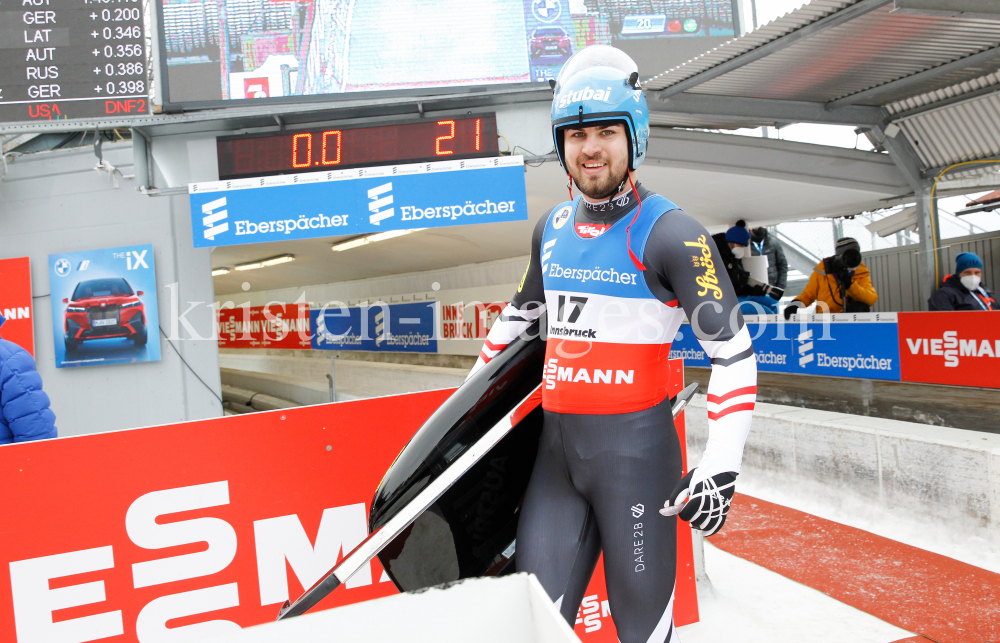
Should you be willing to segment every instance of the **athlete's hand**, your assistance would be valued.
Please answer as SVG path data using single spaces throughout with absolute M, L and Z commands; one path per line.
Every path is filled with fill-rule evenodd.
M 710 536 L 718 532 L 724 524 L 735 490 L 736 473 L 730 472 L 719 473 L 703 481 L 690 485 L 696 469 L 691 469 L 678 483 L 674 488 L 660 513 L 664 515 L 678 515 L 682 520 L 689 521 L 693 527 L 705 532 L 704 536 Z M 678 512 L 678 506 L 684 506 Z

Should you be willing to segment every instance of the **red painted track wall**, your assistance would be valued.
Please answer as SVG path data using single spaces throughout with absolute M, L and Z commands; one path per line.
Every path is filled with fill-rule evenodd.
M 369 502 L 385 471 L 414 432 L 452 391 L 445 390 L 228 417 L 203 421 L 10 445 L 0 447 L 0 617 L 0 640 L 26 642 L 73 640 L 149 641 L 162 630 L 189 627 L 201 634 L 272 621 L 284 596 L 295 597 L 316 579 L 299 577 L 326 571 L 365 536 Z M 396 593 L 374 560 L 369 574 L 361 573 L 321 603 L 318 610 Z M 698 618 L 689 544 L 682 552 L 682 577 L 677 604 L 680 623 Z M 598 576 L 590 590 L 607 598 Z M 609 618 L 601 633 L 613 632 Z

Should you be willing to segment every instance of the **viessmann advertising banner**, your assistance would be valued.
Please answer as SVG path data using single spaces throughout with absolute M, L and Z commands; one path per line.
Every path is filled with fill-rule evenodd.
M 811 314 L 804 323 L 778 321 L 777 316 L 769 316 L 763 324 L 749 316 L 747 324 L 756 351 L 758 370 L 766 371 L 994 388 L 1000 389 L 1000 323 L 1000 315 L 985 312 L 926 312 L 833 314 L 827 322 Z M 709 367 L 711 363 L 687 323 L 680 328 L 671 350 L 671 358 L 683 358 L 688 366 Z
M 155 268 L 152 244 L 141 245 L 49 255 L 49 272 L 56 364 L 58 368 L 123 363 L 158 361 L 160 356 Z
M 195 248 L 383 232 L 393 230 L 440 227 L 527 219 L 526 196 L 522 156 L 502 157 L 351 169 L 190 184 L 189 191 Z
M 220 309 L 218 313 L 218 343 L 220 348 L 265 348 L 306 349 L 311 347 L 309 306 L 307 302 L 302 304 L 274 304 L 270 306 L 256 307 L 245 306 L 232 309 Z
M 411 436 L 453 391 L 442 390 L 9 445 L 0 448 L 1 524 L 11 526 L 0 540 L 0 640 L 15 643 L 105 641 L 136 643 L 196 641 L 274 620 L 283 601 L 301 594 L 367 537 L 369 504 L 382 477 Z M 584 595 L 575 631 L 585 643 L 617 642 L 600 565 Z M 312 609 L 316 611 L 398 593 L 376 558 Z M 683 522 L 678 532 L 678 578 L 674 614 L 678 626 L 698 620 L 690 529 Z M 672 394 L 681 389 L 679 364 Z M 371 423 L 374 417 L 392 421 Z
M 364 307 L 329 307 L 310 311 L 313 349 L 347 351 L 351 350 L 436 353 L 438 349 L 436 327 L 437 302 L 429 301 L 420 303 L 390 304 L 374 304 Z
M 34 340 L 32 315 L 33 307 L 30 274 L 30 262 L 28 256 L 19 258 L 0 259 L 0 312 L 6 320 L 0 327 L 0 337 L 19 345 L 34 357 Z
M 282 601 L 302 593 L 366 537 L 369 504 L 382 476 L 406 442 L 451 391 L 436 391 L 386 399 L 366 400 L 12 445 L 0 449 L 0 484 L 6 499 L 0 506 L 0 524 L 11 526 L 0 540 L 0 640 L 9 642 L 108 641 L 122 642 L 191 641 L 274 620 Z M 321 609 L 398 593 L 375 560 L 314 609 Z M 371 418 L 387 416 L 393 421 L 377 423 L 378 439 L 372 439 Z
M 908 381 L 955 385 L 1000 388 L 1000 313 L 984 312 L 942 312 L 908 313 L 899 315 L 899 348 L 902 360 L 902 380 Z

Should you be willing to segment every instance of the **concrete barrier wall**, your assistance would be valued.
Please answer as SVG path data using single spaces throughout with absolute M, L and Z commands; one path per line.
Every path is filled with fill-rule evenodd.
M 324 404 L 330 402 L 328 384 L 278 375 L 259 373 L 222 368 L 221 375 L 223 386 L 223 392 L 227 393 L 227 388 L 232 387 L 288 401 L 301 406 L 317 404 Z M 340 401 L 357 398 L 346 394 L 341 394 Z
M 975 534 L 995 546 L 1000 546 L 1000 435 L 809 409 L 757 403 L 752 428 L 747 441 L 740 479 L 755 486 L 792 490 L 818 498 L 835 496 L 836 502 L 868 510 L 872 506 L 944 527 L 963 539 Z M 706 398 L 698 394 L 687 411 L 687 438 L 691 462 L 697 465 L 708 438 Z
M 249 351 L 241 354 L 225 353 L 219 355 L 225 383 L 243 388 L 249 388 L 305 404 L 325 403 L 328 399 L 328 381 L 326 377 L 331 368 L 331 359 L 327 357 L 299 357 L 256 354 Z M 349 398 L 371 397 L 456 387 L 463 382 L 467 374 L 466 369 L 336 359 L 336 384 L 339 396 L 343 395 Z M 272 377 L 254 379 L 256 385 L 269 388 L 254 389 L 249 384 L 251 373 L 266 374 Z M 230 370 L 242 371 L 239 376 Z

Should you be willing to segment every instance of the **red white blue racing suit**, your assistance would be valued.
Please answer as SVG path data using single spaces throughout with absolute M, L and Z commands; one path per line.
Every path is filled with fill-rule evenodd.
M 547 312 L 547 338 L 543 392 L 544 426 L 517 533 L 516 569 L 534 573 L 572 626 L 599 555 L 603 548 L 610 609 L 621 643 L 658 643 L 677 641 L 672 618 L 676 559 L 677 517 L 664 517 L 657 512 L 683 474 L 680 448 L 667 397 L 669 348 L 686 314 L 713 366 L 708 390 L 710 438 L 695 475 L 695 483 L 722 472 L 738 473 L 756 394 L 756 364 L 751 341 L 724 267 L 714 265 L 719 253 L 705 228 L 666 199 L 638 187 L 642 209 L 635 219 L 636 198 L 633 192 L 596 206 L 579 199 L 559 205 L 540 221 L 533 236 L 529 266 L 514 298 L 490 331 L 476 368 L 493 358 L 533 320 Z

